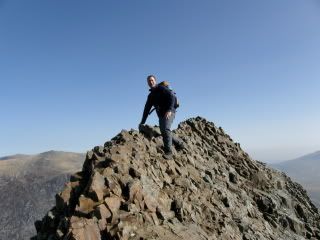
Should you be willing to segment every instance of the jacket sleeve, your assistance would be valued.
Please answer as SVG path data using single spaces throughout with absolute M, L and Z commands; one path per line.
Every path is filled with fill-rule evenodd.
M 150 111 L 153 105 L 152 97 L 151 94 L 149 94 L 144 108 L 142 120 L 141 120 L 140 124 L 144 124 L 146 121 Z

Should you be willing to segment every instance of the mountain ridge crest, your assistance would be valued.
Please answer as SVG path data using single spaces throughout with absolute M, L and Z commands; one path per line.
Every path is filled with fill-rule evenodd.
M 221 128 L 201 117 L 195 117 L 180 123 L 174 132 L 185 142 L 187 148 L 181 151 L 173 149 L 174 155 L 171 160 L 162 159 L 162 140 L 155 129 L 150 127 L 148 132 L 140 133 L 133 129 L 129 131 L 123 130 L 116 136 L 102 146 L 97 146 L 88 152 L 81 171 L 72 175 L 64 190 L 56 195 L 56 204 L 42 220 L 35 223 L 38 234 L 32 239 L 72 239 L 76 240 L 121 239 L 125 240 L 156 239 L 192 239 L 196 240 L 211 239 L 320 239 L 320 218 L 318 210 L 310 200 L 303 188 L 284 174 L 268 167 L 263 163 L 253 160 Z

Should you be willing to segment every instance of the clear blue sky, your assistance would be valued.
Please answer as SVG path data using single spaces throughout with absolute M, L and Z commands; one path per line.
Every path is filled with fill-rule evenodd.
M 18 153 L 37 153 L 53 149 L 58 150 L 82 152 L 102 144 L 123 129 L 137 128 L 145 102 L 148 90 L 145 77 L 153 73 L 160 80 L 169 80 L 182 102 L 174 124 L 191 117 L 200 115 L 220 126 L 254 158 L 265 161 L 288 159 L 320 149 L 320 94 L 320 2 L 315 0 L 221 1 L 203 0 L 199 1 L 183 0 L 141 0 L 137 1 L 109 0 L 84 1 L 79 0 L 0 0 L 0 120 L 0 156 Z M 158 119 L 154 116 L 148 119 L 147 123 L 156 124 Z

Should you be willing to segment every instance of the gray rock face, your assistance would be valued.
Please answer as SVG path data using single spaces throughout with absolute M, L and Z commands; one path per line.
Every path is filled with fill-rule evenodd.
M 305 191 L 299 184 L 293 182 L 284 174 L 269 168 L 260 162 L 254 161 L 220 128 L 198 116 L 181 123 L 175 132 L 186 144 L 187 148 L 181 151 L 174 151 L 173 159 L 165 160 L 162 156 L 162 137 L 151 134 L 149 128 L 147 136 L 134 130 L 123 131 L 103 146 L 99 146 L 88 152 L 82 171 L 72 176 L 65 189 L 57 195 L 57 203 L 41 221 L 35 222 L 38 234 L 33 239 L 73 239 L 77 240 L 104 239 L 164 239 L 189 239 L 198 240 L 233 239 L 237 240 L 290 239 L 320 239 L 320 217 L 317 209 L 310 200 Z

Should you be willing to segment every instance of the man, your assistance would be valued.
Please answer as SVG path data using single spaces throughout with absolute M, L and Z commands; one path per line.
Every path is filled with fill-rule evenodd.
M 139 125 L 139 129 L 146 121 L 152 106 L 154 106 L 156 110 L 159 119 L 159 123 L 160 129 L 164 144 L 164 153 L 163 157 L 166 159 L 170 159 L 172 156 L 172 152 L 171 148 L 173 142 L 178 149 L 183 149 L 184 147 L 183 141 L 172 134 L 170 129 L 175 116 L 175 108 L 176 98 L 174 94 L 168 87 L 156 84 L 156 77 L 150 74 L 147 78 L 147 82 L 150 88 L 148 97 L 145 105 L 142 119 Z

